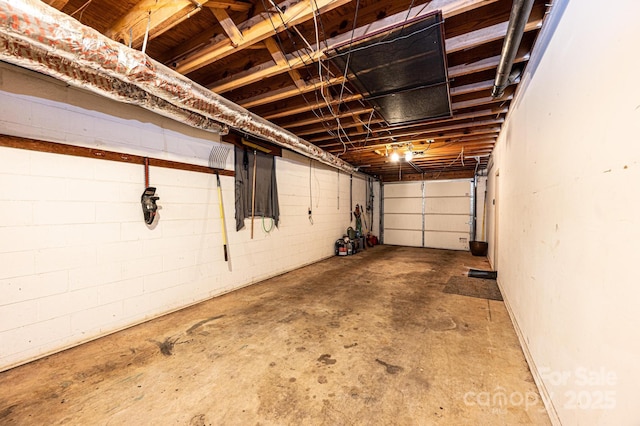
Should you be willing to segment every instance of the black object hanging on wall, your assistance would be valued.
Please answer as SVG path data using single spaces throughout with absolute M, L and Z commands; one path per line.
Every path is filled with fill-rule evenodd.
M 145 173 L 145 189 L 141 197 L 141 201 L 143 214 L 145 222 L 148 226 L 152 224 L 157 214 L 158 207 L 156 203 L 159 197 L 155 196 L 156 188 L 149 186 L 149 159 L 145 157 L 144 161 Z

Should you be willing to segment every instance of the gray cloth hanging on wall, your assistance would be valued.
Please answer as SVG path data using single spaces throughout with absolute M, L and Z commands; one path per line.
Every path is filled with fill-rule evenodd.
M 276 228 L 279 221 L 279 209 L 276 176 L 274 157 L 257 151 L 256 158 L 256 185 L 255 208 L 255 216 L 273 218 Z M 253 150 L 248 152 L 236 146 L 235 151 L 235 206 L 236 230 L 238 231 L 245 227 L 244 220 L 251 217 L 252 193 L 253 176 L 254 154 Z

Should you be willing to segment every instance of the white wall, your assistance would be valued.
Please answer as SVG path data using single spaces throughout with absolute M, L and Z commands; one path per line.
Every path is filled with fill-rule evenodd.
M 640 229 L 638 186 L 640 182 L 640 85 L 637 80 L 640 61 L 638 54 L 640 2 L 631 0 L 609 3 L 593 0 L 555 2 L 551 23 L 560 18 L 551 38 L 553 26 L 546 27 L 494 152 L 494 165 L 490 173 L 489 206 L 495 197 L 496 203 L 491 209 L 490 234 L 497 228 L 497 253 L 492 254 L 499 270 L 499 282 L 539 385 L 552 402 L 551 413 L 557 423 L 568 425 L 589 424 L 632 425 L 640 421 L 637 397 L 640 393 L 640 342 L 638 338 L 640 287 L 637 270 Z M 540 46 L 547 47 L 542 57 Z
M 349 177 L 320 164 L 288 152 L 276 161 L 281 217 L 280 228 L 266 234 L 260 220 L 255 222 L 255 238 L 250 240 L 249 219 L 245 230 L 234 232 L 234 178 L 221 176 L 231 262 L 224 263 L 215 175 L 151 167 L 150 183 L 158 188 L 160 210 L 158 223 L 150 229 L 144 224 L 139 200 L 144 187 L 144 168 L 139 165 L 0 147 L 0 361 L 1 370 L 91 339 L 332 255 L 334 242 L 349 225 Z M 0 133 L 79 145 L 206 165 L 212 144 L 219 136 L 187 127 L 133 106 L 120 104 L 71 88 L 52 79 L 0 63 Z M 365 180 L 354 176 L 354 202 L 365 202 Z M 308 218 L 310 172 L 313 225 Z M 233 154 L 229 154 L 228 169 L 233 167 Z M 340 187 L 340 209 L 336 199 Z

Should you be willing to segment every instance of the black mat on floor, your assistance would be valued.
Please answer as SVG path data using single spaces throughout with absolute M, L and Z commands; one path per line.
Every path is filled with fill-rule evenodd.
M 454 276 L 449 279 L 443 291 L 443 292 L 451 294 L 456 294 L 460 295 L 494 300 L 503 301 L 500 291 L 497 284 L 496 280 L 472 278 L 464 276 Z

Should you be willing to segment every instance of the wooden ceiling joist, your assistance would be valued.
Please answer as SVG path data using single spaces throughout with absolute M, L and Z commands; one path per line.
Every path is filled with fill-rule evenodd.
M 219 0 L 215 1 L 210 1 L 204 2 L 200 1 L 200 4 L 206 7 L 213 9 L 220 9 L 233 11 L 244 12 L 248 11 L 252 8 L 252 4 L 248 2 L 239 1 L 233 0 Z
M 285 124 L 281 126 L 286 129 L 305 126 L 307 125 L 319 123 L 325 121 L 332 121 L 336 119 L 340 119 L 348 117 L 353 117 L 360 114 L 369 114 L 374 110 L 371 108 L 367 108 L 363 107 L 361 108 L 353 109 L 343 113 L 334 115 L 329 115 L 325 114 L 325 118 L 321 116 L 313 117 L 290 123 Z
M 332 125 L 333 126 L 317 126 L 312 128 L 296 131 L 296 134 L 300 136 L 306 136 L 328 131 L 328 130 L 337 132 L 338 128 Z M 363 125 L 363 123 L 370 125 L 384 123 L 384 120 L 380 119 L 364 120 L 360 121 L 359 122 L 357 118 L 356 121 L 350 123 L 342 122 L 340 126 L 342 130 L 350 128 L 356 128 Z M 333 139 L 330 135 L 327 139 Z M 358 114 L 358 118 L 360 117 Z
M 450 94 L 452 97 L 457 96 L 464 95 L 476 92 L 488 90 L 492 89 L 494 82 L 493 78 L 492 80 L 487 80 L 479 82 L 456 87 L 450 87 Z
M 302 89 L 305 87 L 305 83 L 302 78 L 298 70 L 290 67 L 289 62 L 274 38 L 270 37 L 264 40 L 264 44 L 272 57 L 277 66 L 281 67 L 284 69 L 288 68 L 288 72 L 294 83 L 297 88 Z
M 149 26 L 149 33 L 148 37 L 150 41 L 194 14 L 200 12 L 201 8 L 189 0 L 142 0 L 133 7 L 126 15 L 122 17 L 109 29 L 105 33 L 105 35 L 117 41 L 123 42 L 125 44 L 130 44 L 135 48 L 139 48 L 143 43 L 146 31 Z M 208 0 L 200 0 L 200 6 Z
M 278 112 L 270 114 L 262 115 L 266 120 L 272 120 L 314 110 L 316 109 L 323 108 L 330 106 L 332 107 L 346 102 L 350 102 L 360 100 L 364 97 L 360 94 L 352 94 L 344 96 L 342 99 L 333 99 L 328 101 L 322 100 L 315 102 L 296 106 L 288 109 L 284 109 Z
M 305 54 L 305 56 L 295 57 L 287 56 L 288 64 L 284 64 L 278 65 L 273 61 L 261 64 L 250 69 L 233 75 L 220 80 L 213 84 L 206 86 L 211 90 L 219 94 L 240 88 L 249 84 L 255 83 L 291 70 L 300 68 L 304 66 L 309 62 L 316 61 L 318 57 L 323 56 L 322 52 L 315 52 L 310 55 Z
M 251 108 L 275 102 L 321 89 L 322 86 L 331 86 L 340 84 L 344 81 L 344 77 L 335 77 L 322 82 L 317 78 L 307 83 L 304 87 L 300 88 L 294 85 L 262 93 L 246 99 L 236 100 L 236 103 L 245 108 Z
M 450 79 L 485 71 L 496 68 L 500 61 L 500 55 L 497 55 L 474 62 L 453 66 L 448 68 L 448 76 Z M 514 60 L 514 64 L 524 62 L 529 60 L 530 56 L 529 54 L 525 54 L 516 57 Z
M 225 9 L 215 8 L 209 8 L 214 15 L 229 38 L 233 46 L 236 47 L 242 43 L 244 39 L 242 34 L 229 15 Z
M 238 51 L 248 46 L 264 40 L 282 30 L 313 18 L 316 12 L 322 13 L 348 3 L 351 0 L 310 0 L 306 1 L 294 0 L 286 0 L 278 5 L 277 13 L 267 12 L 267 16 L 260 15 L 250 19 L 238 25 L 242 35 L 243 41 L 235 47 L 228 39 L 215 39 L 211 46 L 202 49 L 187 57 L 178 63 L 176 69 L 179 73 L 187 74 Z
M 453 111 L 458 111 L 463 109 L 482 106 L 486 106 L 491 104 L 498 103 L 503 104 L 513 99 L 513 95 L 510 95 L 497 99 L 490 96 L 486 97 L 472 99 L 465 101 L 455 102 L 452 106 Z
M 508 22 L 498 24 L 485 28 L 484 28 L 445 40 L 445 45 L 447 54 L 451 54 L 459 51 L 473 48 L 494 41 L 504 38 L 507 31 Z M 540 28 L 542 24 L 542 19 L 531 19 L 525 26 L 524 32 L 535 30 Z

